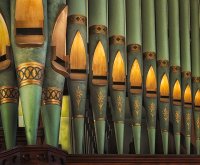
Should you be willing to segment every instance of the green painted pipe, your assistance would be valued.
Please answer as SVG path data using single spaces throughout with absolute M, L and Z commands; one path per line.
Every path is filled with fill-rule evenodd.
M 173 118 L 173 122 L 174 138 L 175 142 L 176 154 L 180 154 L 180 141 L 181 123 L 182 107 L 181 100 L 177 101 L 179 102 L 173 100 L 173 92 L 174 86 L 177 80 L 178 80 L 181 88 L 181 83 L 180 56 L 180 43 L 179 24 L 179 0 L 168 0 L 168 10 L 169 30 L 169 45 L 170 65 L 170 86 L 171 106 L 171 110 Z
M 57 23 L 59 15 L 66 3 L 66 1 L 64 0 L 52 0 L 48 1 L 48 34 L 49 40 L 48 44 L 49 44 L 47 52 L 47 56 L 45 70 L 45 78 L 43 86 L 43 92 L 42 105 L 41 109 L 44 127 L 45 135 L 45 139 L 47 144 L 50 145 L 57 147 L 58 145 L 58 141 L 60 124 L 61 106 L 62 96 L 62 92 L 64 87 L 65 77 L 59 73 L 54 70 L 53 69 L 51 65 L 52 54 L 52 36 L 55 25 Z M 48 95 L 52 92 L 53 93 L 52 95 Z M 53 94 L 55 96 L 57 97 L 53 97 Z M 53 99 L 54 101 L 51 100 Z
M 78 33 L 78 32 L 82 39 L 83 44 L 83 48 L 85 52 L 81 52 L 81 54 L 85 54 L 86 56 L 86 65 L 84 69 L 83 70 L 83 67 L 81 73 L 78 68 L 71 68 L 72 65 L 69 61 L 69 80 L 68 78 L 69 93 L 71 98 L 72 112 L 73 117 L 74 134 L 75 153 L 82 154 L 83 154 L 84 148 L 83 146 L 84 126 L 85 107 L 86 101 L 87 83 L 88 65 L 87 44 L 87 31 L 86 27 L 87 21 L 86 1 L 84 0 L 67 0 L 67 4 L 69 9 L 68 23 L 67 36 L 67 42 L 66 40 L 67 48 L 66 46 L 67 55 L 69 55 L 69 60 L 70 58 L 72 45 L 75 38 Z
M 130 76 L 139 76 L 137 75 L 131 75 L 132 67 L 136 67 L 137 66 L 133 66 L 136 59 L 139 65 L 141 77 L 141 82 L 142 82 L 143 68 L 143 62 L 141 48 L 142 37 L 141 34 L 141 0 L 128 0 L 126 3 L 126 16 L 127 22 L 126 20 L 127 38 L 127 49 L 128 63 L 127 61 L 128 80 L 127 85 L 128 83 L 128 91 L 130 108 L 132 116 L 132 127 L 133 137 L 135 148 L 135 150 L 136 154 L 140 154 L 141 132 L 141 127 L 142 107 L 142 83 L 140 85 L 140 89 L 139 90 L 135 89 L 139 86 L 134 85 L 136 86 L 131 85 L 131 79 L 133 79 L 134 78 Z
M 12 54 L 8 54 L 10 55 L 10 59 L 6 59 L 11 61 L 11 64 L 6 68 L 2 69 L 3 62 L 0 62 L 0 89 L 1 97 L 0 99 L 1 117 L 4 133 L 4 137 L 6 146 L 6 149 L 12 149 L 16 144 L 16 135 L 18 123 L 18 93 L 17 82 L 14 67 Z M 7 27 L 6 26 L 8 33 L 9 41 L 10 43 L 10 2 L 5 0 L 0 2 L 0 13 L 4 20 Z M 8 55 L 7 53 L 9 52 L 6 52 L 7 56 Z M 10 46 L 9 49 L 11 49 Z M 9 46 L 11 45 L 6 45 Z
M 179 27 L 179 0 L 168 0 L 168 11 L 169 29 L 169 44 L 170 62 L 170 66 L 180 66 L 180 44 Z
M 192 70 L 192 76 L 195 77 L 199 77 L 200 75 L 200 70 L 199 63 L 200 59 L 199 54 L 200 52 L 199 47 L 200 43 L 199 34 L 199 0 L 191 0 L 190 3 L 191 19 L 191 54 Z
M 105 0 L 89 0 L 89 14 L 88 12 L 89 18 L 88 22 L 89 24 L 89 40 L 90 68 L 89 78 L 90 90 L 90 96 L 91 94 L 90 100 L 92 107 L 93 115 L 95 122 L 94 124 L 95 128 L 96 137 L 97 143 L 97 150 L 99 154 L 103 154 L 104 152 L 105 134 L 105 122 L 107 106 L 108 78 L 108 74 L 107 76 L 108 70 L 108 51 L 107 28 L 107 1 Z M 107 70 L 103 73 L 99 73 L 95 72 L 95 69 L 101 71 L 102 65 L 105 66 L 105 70 Z M 103 57 L 105 63 L 96 63 L 95 59 L 96 57 L 94 56 L 98 56 L 98 60 L 102 60 Z M 96 67 L 93 71 L 93 63 Z M 99 51 L 103 52 L 100 57 Z M 99 77 L 101 76 L 105 78 L 103 80 Z
M 182 0 L 180 4 L 180 35 L 181 53 L 181 63 L 182 71 L 191 71 L 191 67 L 190 50 L 190 0 Z
M 21 100 L 22 102 L 22 106 L 25 124 L 26 136 L 28 144 L 36 144 L 37 134 L 38 123 L 40 110 L 40 106 L 42 89 L 44 66 L 46 60 L 47 38 L 48 29 L 47 26 L 47 0 L 42 0 L 44 19 L 43 35 L 39 34 L 42 39 L 44 36 L 44 40 L 40 40 L 36 43 L 30 42 L 32 38 L 31 36 L 28 41 L 25 37 L 29 37 L 25 35 L 20 39 L 25 40 L 21 42 L 19 38 L 20 36 L 16 35 L 15 30 L 16 25 L 15 20 L 16 12 L 17 14 L 16 7 L 16 0 L 12 0 L 11 3 L 11 34 L 13 53 L 14 53 L 15 65 L 17 69 L 17 75 Z M 28 20 L 25 20 L 25 24 L 28 23 Z M 23 29 L 23 26 L 18 27 Z M 23 12 L 20 8 L 20 12 Z M 27 15 L 28 17 L 28 12 Z
M 179 83 L 180 90 L 181 90 L 181 74 L 180 67 L 175 66 L 171 66 L 170 71 L 170 87 L 171 105 L 171 109 L 173 124 L 174 139 L 175 143 L 176 154 L 179 155 L 180 153 L 180 142 L 181 125 L 182 107 L 181 95 L 181 91 L 177 91 L 180 96 L 180 99 L 173 95 L 174 91 L 175 84 L 176 86 L 177 84 L 175 83 Z
M 147 82 L 147 76 L 150 68 L 152 67 L 152 68 L 156 77 L 157 73 L 156 64 L 156 50 L 155 29 L 155 13 L 154 0 L 143 0 L 142 3 L 142 28 L 143 36 L 142 34 L 143 51 L 144 63 L 143 65 L 147 67 L 144 67 L 144 81 L 143 79 L 144 85 L 144 92 L 143 96 L 144 102 L 144 106 L 146 110 L 147 116 L 147 122 L 148 134 L 149 142 L 150 154 L 155 154 L 155 141 L 156 125 L 156 121 L 157 101 L 157 83 L 153 89 L 153 93 L 148 91 L 146 84 Z M 154 85 L 156 81 L 158 80 L 154 80 Z
M 114 122 L 115 130 L 115 134 L 118 154 L 123 154 L 124 134 L 124 129 L 125 111 L 126 89 L 126 83 L 125 79 L 126 71 L 126 66 L 125 45 L 125 36 L 124 38 L 125 32 L 125 1 L 123 0 L 112 0 L 108 1 L 108 7 L 109 15 L 108 13 L 109 21 L 109 38 L 110 40 L 109 45 L 110 43 L 109 52 L 110 55 L 109 60 L 110 65 L 109 68 L 109 84 L 111 100 L 112 112 L 112 117 Z M 123 73 L 122 72 L 122 77 L 121 77 L 117 79 L 115 74 L 114 76 L 114 74 L 115 70 L 114 70 L 113 70 L 115 60 L 120 60 L 121 62 L 120 68 L 114 68 L 116 70 L 121 69 Z M 116 15 L 116 11 L 118 11 L 117 17 Z
M 158 69 L 158 90 L 159 88 L 158 97 L 158 103 L 159 115 L 161 131 L 162 136 L 163 150 L 165 155 L 168 154 L 168 140 L 169 118 L 170 106 L 169 91 L 167 96 L 162 96 L 161 93 L 161 84 L 163 80 L 164 82 L 163 76 L 166 75 L 167 79 L 165 83 L 169 83 L 169 67 L 168 63 L 169 57 L 168 34 L 168 5 L 167 0 L 156 0 L 156 40 L 157 48 L 156 46 L 157 51 Z M 164 85 L 165 90 L 168 90 L 166 85 L 165 87 Z

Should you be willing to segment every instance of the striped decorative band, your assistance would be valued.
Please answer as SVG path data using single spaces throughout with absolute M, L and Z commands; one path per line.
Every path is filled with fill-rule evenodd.
M 92 34 L 100 34 L 107 35 L 107 27 L 103 25 L 94 25 L 89 28 L 89 33 Z
M 19 94 L 18 89 L 17 87 L 3 86 L 1 86 L 0 89 L 0 102 L 1 104 L 8 103 L 18 103 Z
M 158 67 L 169 67 L 169 61 L 167 60 L 158 60 L 157 63 Z
M 174 73 L 181 72 L 181 67 L 179 66 L 171 66 L 170 69 L 170 71 Z
M 45 105 L 49 104 L 60 105 L 61 107 L 62 102 L 63 92 L 62 90 L 54 87 L 51 87 L 43 89 L 42 96 L 42 104 Z
M 133 52 L 134 53 L 141 53 L 141 45 L 139 44 L 131 44 L 127 46 L 127 52 L 129 53 Z
M 85 16 L 79 15 L 71 15 L 69 16 L 68 17 L 68 23 L 75 24 L 80 24 L 87 25 L 87 18 Z
M 34 62 L 26 62 L 28 63 L 24 63 L 20 64 L 16 70 L 17 74 L 18 84 L 19 82 L 19 87 L 24 87 L 22 86 L 34 84 L 42 86 L 43 79 L 44 75 L 44 65 L 40 63 Z
M 124 45 L 125 43 L 125 37 L 120 35 L 113 35 L 115 36 L 111 36 L 109 39 L 109 44 L 112 45 Z
M 144 52 L 143 55 L 144 59 L 148 60 L 152 60 L 156 59 L 156 53 L 154 52 Z

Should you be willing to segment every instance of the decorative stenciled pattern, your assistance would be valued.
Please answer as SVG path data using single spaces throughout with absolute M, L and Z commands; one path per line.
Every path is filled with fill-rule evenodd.
M 137 44 L 131 44 L 127 46 L 127 52 L 130 53 L 132 52 L 137 53 L 141 53 L 141 45 Z
M 77 104 L 78 109 L 79 109 L 82 96 L 83 96 L 83 92 L 80 87 L 81 86 L 77 86 L 76 90 L 75 91 L 75 100 Z
M 152 102 L 149 106 L 148 108 L 150 112 L 150 116 L 153 118 L 155 115 L 155 109 L 156 107 L 154 103 Z
M 188 111 L 188 113 L 186 113 L 186 124 L 188 128 L 188 130 L 191 124 L 191 115 Z
M 101 91 L 97 94 L 98 104 L 100 114 L 102 114 L 104 102 L 105 101 L 105 97 L 102 91 Z
M 112 44 L 115 45 L 113 44 L 124 45 L 125 43 L 125 37 L 124 36 L 116 35 L 117 36 L 113 36 L 109 38 L 109 44 L 112 45 Z
M 117 110 L 121 113 L 122 112 L 123 100 L 121 96 L 117 96 Z
M 2 86 L 1 88 L 0 86 L 0 102 L 1 104 L 8 103 L 17 103 L 18 101 L 19 94 L 18 89 L 17 87 Z
M 149 60 L 157 59 L 156 58 L 156 53 L 154 52 L 144 52 L 143 55 L 144 59 Z
M 181 72 L 181 67 L 179 66 L 171 66 L 170 68 L 171 72 L 175 73 L 180 72 Z
M 200 83 L 200 77 L 192 77 L 192 82 L 196 83 Z
M 28 63 L 23 63 L 17 67 L 19 68 L 15 69 L 17 70 L 17 76 L 20 88 L 21 87 L 27 85 L 33 84 L 42 85 L 44 73 L 44 65 L 40 64 L 42 63 L 32 62 L 26 62 Z
M 103 25 L 94 25 L 89 28 L 89 33 L 92 34 L 101 34 L 106 35 L 107 33 L 107 27 Z
M 188 79 L 191 78 L 191 72 L 185 71 L 183 73 L 182 71 L 182 76 L 184 79 Z
M 157 63 L 159 67 L 169 67 L 169 61 L 167 60 L 158 60 Z
M 137 98 L 134 102 L 133 108 L 134 106 L 134 111 L 137 117 L 139 115 L 140 107 L 139 99 L 138 101 Z
M 180 122 L 181 117 L 180 116 L 180 112 L 179 114 L 176 110 L 175 115 L 175 120 L 178 125 Z
M 196 122 L 196 126 L 199 130 L 200 126 L 200 116 L 198 116 Z
M 79 15 L 72 15 L 68 16 L 68 23 L 77 24 L 81 24 L 86 25 L 87 23 L 87 18 L 85 16 Z
M 166 122 L 167 121 L 169 117 L 169 110 L 165 107 L 163 111 L 162 110 L 163 118 Z
M 57 88 L 51 87 L 43 89 L 42 96 L 42 104 L 46 105 L 47 104 L 53 104 L 62 106 L 61 105 L 62 101 L 63 91 Z

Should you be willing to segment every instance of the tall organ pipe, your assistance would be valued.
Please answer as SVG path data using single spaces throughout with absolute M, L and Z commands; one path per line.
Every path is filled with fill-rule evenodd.
M 48 42 L 49 46 L 48 46 L 46 63 L 45 70 L 45 78 L 43 86 L 42 103 L 41 112 L 44 126 L 45 138 L 46 143 L 53 146 L 57 147 L 58 145 L 59 130 L 60 126 L 61 106 L 62 97 L 65 79 L 64 75 L 68 75 L 65 70 L 65 66 L 62 66 L 61 62 L 66 63 L 64 62 L 65 55 L 65 46 L 67 15 L 67 9 L 65 0 L 48 0 L 48 38 L 49 38 Z M 61 63 L 55 61 L 59 58 Z M 62 30 L 62 33 L 57 32 Z
M 119 155 L 123 153 L 124 135 L 124 127 L 125 111 L 126 89 L 126 66 L 125 45 L 125 19 L 124 21 L 125 15 L 125 5 L 124 0 L 109 0 L 108 6 L 109 12 L 109 56 L 110 54 L 109 61 L 109 74 L 110 72 L 109 79 L 109 84 L 111 100 L 112 112 L 112 116 L 114 123 L 115 133 L 117 145 L 117 150 Z
M 182 91 L 183 111 L 184 120 L 185 132 L 185 139 L 187 154 L 190 154 L 191 131 L 192 111 L 192 100 L 191 77 L 191 68 L 190 49 L 190 1 L 188 0 L 182 0 L 180 4 L 180 35 L 181 43 L 181 57 L 182 77 Z
M 168 5 L 167 0 L 156 0 L 156 30 L 157 60 L 157 64 L 158 70 L 157 75 L 158 81 L 158 103 L 159 119 L 161 131 L 163 147 L 163 150 L 164 154 L 168 154 L 168 142 L 169 122 L 170 102 L 170 96 L 169 98 L 170 93 L 169 78 L 169 56 L 168 35 Z
M 14 56 L 19 88 L 19 90 L 22 106 L 24 118 L 26 134 L 28 144 L 36 144 L 37 133 L 38 123 L 40 111 L 40 105 L 42 92 L 42 88 L 44 72 L 44 67 L 46 59 L 47 47 L 47 38 L 48 33 L 47 22 L 47 0 L 37 0 L 39 1 L 31 0 L 27 1 L 21 0 L 13 0 L 10 7 L 11 15 L 11 33 L 12 45 Z
M 199 33 L 199 0 L 191 0 L 190 3 L 191 3 L 190 7 L 191 15 L 191 53 L 192 61 L 191 59 L 192 65 L 192 89 L 193 93 L 192 96 L 193 100 L 194 118 L 194 122 L 196 134 L 196 144 L 197 154 L 200 154 L 200 111 L 199 113 L 200 105 L 199 101 L 200 99 L 200 95 L 199 91 L 200 87 L 200 66 L 199 68 L 200 55 L 199 44 L 200 46 Z
M 127 26 L 126 25 L 127 31 L 127 55 L 128 59 L 127 66 L 128 78 L 127 82 L 128 86 L 128 91 L 129 101 L 132 118 L 132 130 L 135 149 L 136 154 L 140 154 L 141 134 L 141 128 L 142 106 L 142 89 L 143 87 L 142 82 L 143 72 L 143 68 L 142 47 L 141 43 L 142 38 L 141 33 L 141 0 L 127 0 L 126 5 L 126 16 L 127 22 L 126 20 Z
M 179 28 L 179 0 L 169 0 L 168 3 L 168 9 L 169 29 L 169 44 L 170 64 L 170 87 L 171 105 L 171 109 L 173 121 L 173 126 L 174 138 L 175 142 L 176 154 L 180 154 L 180 142 L 181 122 L 182 111 L 181 92 L 181 77 L 180 56 L 180 49 Z
M 107 0 L 89 0 L 89 43 L 90 65 L 90 72 L 89 76 L 90 92 L 90 102 L 92 106 L 93 115 L 95 122 L 94 121 L 97 143 L 97 149 L 99 154 L 103 154 L 104 152 L 105 134 L 105 124 L 107 104 L 108 79 L 108 57 L 107 22 Z
M 0 99 L 1 117 L 3 126 L 4 134 L 5 139 L 6 149 L 10 149 L 14 147 L 16 144 L 16 138 L 18 115 L 18 93 L 17 82 L 14 64 L 13 59 L 13 57 L 11 53 L 12 52 L 10 42 L 10 1 L 4 0 L 0 2 L 0 38 L 1 38 L 0 43 L 0 58 L 5 60 L 1 60 L 0 65 L 0 95 L 1 95 Z
M 143 97 L 144 101 L 144 105 L 146 112 L 147 120 L 147 124 L 149 143 L 150 152 L 151 154 L 155 154 L 155 145 L 156 125 L 157 101 L 157 81 L 156 76 L 157 72 L 156 65 L 156 51 L 155 30 L 155 19 L 154 0 L 142 0 L 142 31 L 143 35 L 142 39 L 143 45 L 143 62 L 145 67 L 143 72 L 144 76 L 144 81 L 143 79 L 144 85 L 144 95 Z
M 73 119 L 74 133 L 75 153 L 82 154 L 83 152 L 84 124 L 85 112 L 86 98 L 87 90 L 88 68 L 87 42 L 87 23 L 86 0 L 67 0 L 67 2 L 69 9 L 68 23 L 67 36 L 67 45 L 66 49 L 69 56 L 69 75 L 68 82 L 69 92 L 71 99 L 72 111 Z

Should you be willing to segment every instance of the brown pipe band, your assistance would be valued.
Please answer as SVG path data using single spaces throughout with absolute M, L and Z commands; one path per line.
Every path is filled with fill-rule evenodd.
M 152 60 L 156 59 L 156 53 L 154 52 L 144 52 L 143 55 L 144 59 L 147 60 Z
M 113 35 L 115 36 L 111 36 L 109 39 L 109 44 L 112 45 L 125 45 L 125 37 L 120 35 Z
M 85 16 L 79 15 L 72 15 L 68 16 L 68 23 L 75 24 L 81 24 L 86 26 L 87 24 L 87 18 Z
M 89 34 L 100 34 L 107 35 L 107 27 L 103 25 L 94 25 L 90 27 L 89 28 Z
M 0 89 L 0 102 L 1 104 L 8 103 L 18 103 L 19 94 L 18 89 L 17 87 L 5 86 L 1 86 Z
M 141 53 L 141 51 L 142 49 L 140 44 L 131 44 L 127 46 L 127 52 L 129 53 L 133 52 L 134 53 Z

